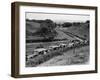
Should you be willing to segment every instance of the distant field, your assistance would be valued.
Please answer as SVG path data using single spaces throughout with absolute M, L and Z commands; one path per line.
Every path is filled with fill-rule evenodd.
M 85 23 L 81 24 L 77 26 L 72 26 L 66 29 L 64 28 L 59 29 L 64 32 L 66 32 L 66 31 L 74 34 L 87 39 L 88 41 L 89 39 L 89 31 L 88 24 Z
M 66 39 L 71 40 L 75 40 L 75 39 L 68 35 L 66 32 L 69 32 L 83 38 L 87 38 L 85 39 L 89 40 L 89 31 L 88 24 L 86 23 L 81 23 L 80 25 L 74 26 L 74 25 L 70 27 L 66 28 L 55 28 L 56 31 L 58 35 L 53 39 L 56 40 L 61 40 L 62 38 L 62 40 Z M 29 35 L 26 40 L 28 41 L 26 42 L 30 42 L 33 41 L 31 42 L 35 42 L 39 41 L 37 42 L 41 41 L 45 41 L 43 36 L 39 36 L 38 34 L 33 33 L 33 35 Z M 29 40 L 30 40 L 30 41 L 29 41 Z

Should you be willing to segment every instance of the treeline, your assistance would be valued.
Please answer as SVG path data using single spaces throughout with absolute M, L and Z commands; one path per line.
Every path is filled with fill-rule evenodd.
M 68 27 L 74 26 L 78 26 L 82 24 L 88 24 L 88 28 L 89 27 L 90 21 L 88 20 L 85 22 L 65 22 L 61 24 L 58 23 L 57 26 Z
M 69 27 L 73 25 L 73 26 L 77 26 L 84 23 L 90 24 L 90 21 L 88 20 L 85 22 L 67 22 L 61 23 L 57 23 L 50 19 L 42 20 L 37 20 L 33 19 L 33 20 L 26 19 L 26 21 L 30 21 L 39 23 L 43 23 L 47 24 L 48 23 L 52 23 L 50 25 L 55 28 L 55 27 L 60 26 L 65 27 Z M 88 25 L 88 27 L 89 27 L 89 26 Z

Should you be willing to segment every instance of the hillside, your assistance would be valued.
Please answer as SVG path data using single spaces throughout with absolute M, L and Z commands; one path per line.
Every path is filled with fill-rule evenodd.
M 76 26 L 77 25 L 70 26 L 72 27 L 62 28 L 64 27 L 60 28 L 56 27 L 55 30 L 57 34 L 54 38 L 54 40 L 65 40 L 63 39 L 70 40 L 75 40 L 75 38 L 74 38 L 68 34 L 68 32 L 74 34 L 78 36 L 86 39 L 89 40 L 89 28 L 87 23 L 82 23 L 78 25 Z M 35 39 L 35 41 L 38 40 L 45 40 L 45 38 L 44 37 L 40 35 L 41 34 L 37 32 L 42 28 L 40 27 L 42 27 L 44 26 L 41 26 L 41 23 L 42 23 L 42 25 L 44 25 L 46 27 L 47 24 L 43 23 L 43 21 L 36 21 L 32 20 L 34 21 L 26 21 L 26 40 L 33 40 L 33 43 Z
M 87 38 L 85 39 L 89 40 L 89 31 L 88 24 L 87 23 L 83 23 L 77 26 L 72 26 L 68 28 L 67 27 L 67 31 L 66 29 L 62 29 L 62 31 L 66 33 L 66 32 L 70 32 L 70 33 L 80 36 L 78 37 Z
M 58 28 L 55 29 L 58 34 L 55 38 L 56 39 L 65 39 L 70 40 L 74 40 L 74 38 L 66 34 L 61 30 Z

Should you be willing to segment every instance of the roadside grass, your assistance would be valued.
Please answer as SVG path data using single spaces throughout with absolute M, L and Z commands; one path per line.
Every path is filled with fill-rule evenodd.
M 89 46 L 82 46 L 84 47 L 80 47 L 73 49 L 67 50 L 63 52 L 59 52 L 59 51 L 55 53 L 51 53 L 44 55 L 40 55 L 36 58 L 32 59 L 26 63 L 28 65 L 25 67 L 29 67 L 44 66 L 55 66 L 70 65 L 76 65 L 89 63 Z

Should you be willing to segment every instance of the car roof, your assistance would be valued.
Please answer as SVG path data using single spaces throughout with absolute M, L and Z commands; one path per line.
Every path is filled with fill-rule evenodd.
M 60 46 L 54 45 L 52 46 L 50 46 L 48 47 L 55 48 Z
M 34 51 L 40 52 L 48 49 L 43 48 L 36 48 L 38 49 L 34 49 Z

